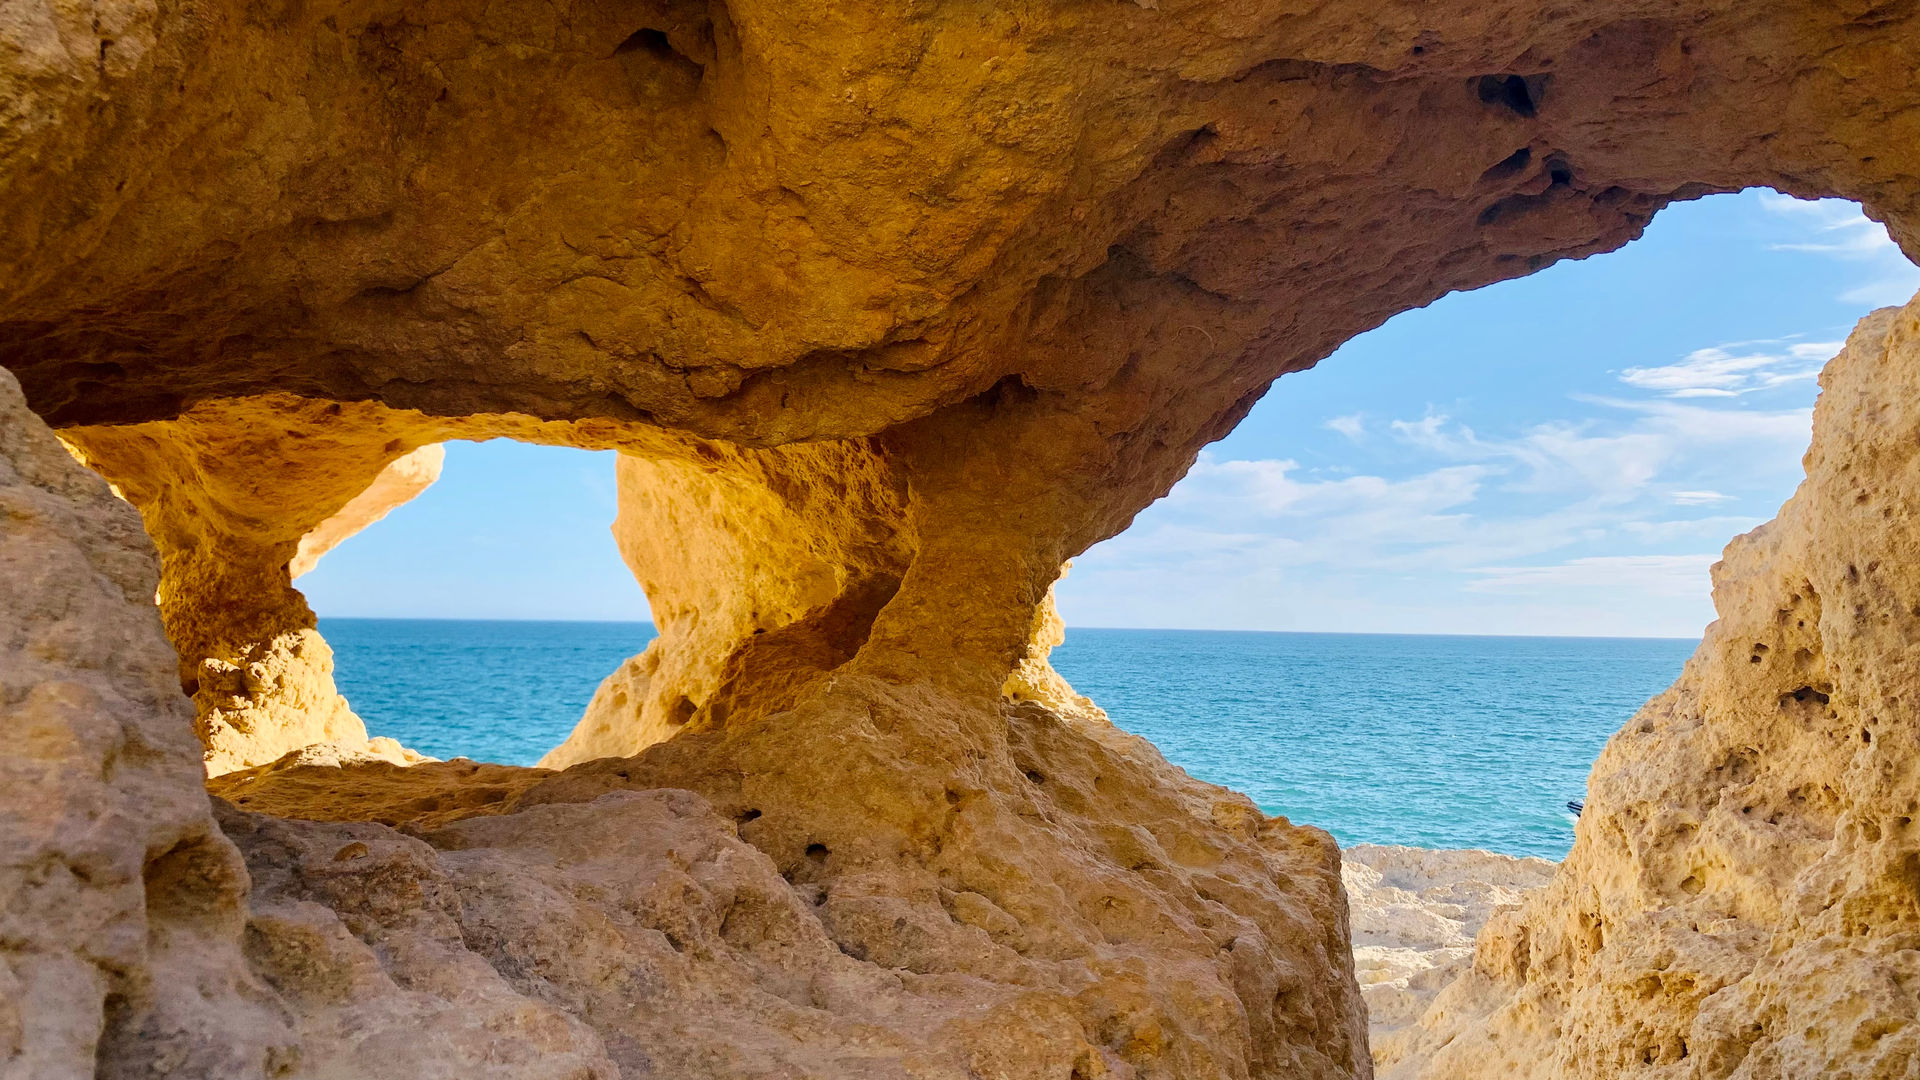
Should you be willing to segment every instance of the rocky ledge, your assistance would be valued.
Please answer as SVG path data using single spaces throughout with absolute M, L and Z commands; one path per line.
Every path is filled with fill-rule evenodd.
M 1519 858 L 1485 851 L 1362 844 L 1343 849 L 1342 879 L 1348 898 L 1356 973 L 1368 1012 L 1369 1039 L 1376 1061 L 1395 1059 L 1401 1030 L 1418 1020 L 1435 994 L 1454 979 L 1471 959 L 1475 937 L 1496 911 L 1518 904 L 1527 892 L 1547 885 L 1557 868 L 1557 863 L 1538 858 Z

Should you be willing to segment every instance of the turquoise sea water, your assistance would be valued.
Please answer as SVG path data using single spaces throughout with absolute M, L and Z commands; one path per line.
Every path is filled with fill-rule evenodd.
M 1572 838 L 1563 803 L 1584 797 L 1585 777 L 1602 744 L 1646 700 L 1673 680 L 1696 643 L 1689 640 L 1410 636 L 1076 629 L 1053 655 L 1056 668 L 1125 728 L 1153 740 L 1169 759 L 1197 777 L 1245 791 L 1267 811 L 1327 828 L 1341 841 L 1484 848 L 1511 854 L 1562 858 Z M 338 685 L 374 734 L 389 735 L 431 756 L 530 764 L 569 733 L 601 679 L 654 636 L 650 624 L 322 619 L 319 627 L 336 651 Z

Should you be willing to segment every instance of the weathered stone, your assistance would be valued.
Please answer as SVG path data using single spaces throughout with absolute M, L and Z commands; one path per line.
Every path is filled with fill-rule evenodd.
M 234 847 L 216 828 L 201 784 L 200 753 L 152 599 L 159 572 L 136 513 L 70 457 L 50 431 L 28 411 L 12 378 L 0 370 L 0 697 L 8 750 L 0 759 L 0 1075 L 10 1080 L 71 1080 L 144 1076 L 160 1061 L 180 1075 L 220 1079 L 268 1075 L 294 1045 L 267 992 L 249 976 L 239 950 L 247 878 Z
M 1553 876 L 1557 864 L 1538 858 L 1518 858 L 1477 850 L 1442 850 L 1361 844 L 1342 850 L 1342 880 L 1348 900 L 1357 975 L 1367 1007 L 1369 1040 L 1375 1062 L 1399 1059 L 1399 1045 L 1439 990 L 1451 983 L 1471 960 L 1475 936 L 1497 911 L 1520 902 L 1528 891 L 1544 886 Z
M 445 447 L 430 443 L 389 462 L 372 483 L 332 515 L 301 537 L 294 557 L 289 565 L 289 576 L 296 580 L 313 569 L 325 554 L 349 538 L 381 520 L 394 509 L 418 496 L 438 479 L 444 466 Z
M 1609 1080 L 1624 1076 L 1681 1076 L 1703 1080 L 1786 1080 L 1807 1077 L 1908 1080 L 1920 1069 L 1920 781 L 1920 717 L 1911 706 L 1920 666 L 1920 313 L 1920 300 L 1867 317 L 1823 374 L 1805 480 L 1774 521 L 1732 541 L 1714 572 L 1717 619 L 1681 678 L 1615 736 L 1597 762 L 1572 852 L 1551 884 L 1485 927 L 1471 967 L 1437 997 L 1416 1032 L 1382 1062 L 1385 1077 L 1448 1080 L 1504 1076 L 1542 1080 Z

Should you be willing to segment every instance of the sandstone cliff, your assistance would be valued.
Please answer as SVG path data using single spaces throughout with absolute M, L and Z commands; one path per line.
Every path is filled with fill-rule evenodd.
M 74 460 L 26 406 L 13 379 L 0 371 L 0 703 L 9 749 L 0 762 L 0 1074 L 9 1079 L 145 1076 L 162 1060 L 181 1075 L 266 1076 L 285 1063 L 292 1044 L 242 958 L 247 877 L 236 849 L 215 825 L 201 784 L 200 751 L 152 599 L 159 575 L 137 514 Z
M 1714 571 L 1716 620 L 1682 677 L 1613 738 L 1595 766 L 1573 850 L 1550 885 L 1488 923 L 1469 969 L 1439 995 L 1414 1032 L 1381 1061 L 1386 1078 L 1604 1080 L 1625 1076 L 1728 1080 L 1905 1080 L 1920 1070 L 1920 763 L 1920 716 L 1913 708 L 1920 615 L 1920 409 L 1920 297 L 1906 307 L 1869 315 L 1823 372 L 1806 480 L 1774 521 L 1733 541 Z
M 755 685 L 736 665 L 719 673 L 702 717 L 639 757 L 596 761 L 564 773 L 449 762 L 406 767 L 322 747 L 213 780 L 216 790 L 273 818 L 223 804 L 213 827 L 188 711 L 151 597 L 162 580 L 131 509 L 80 468 L 16 398 L 5 406 L 8 560 L 54 591 L 10 598 L 17 634 L 1 671 L 29 729 L 6 823 L 9 1010 L 0 1048 L 8 1077 L 138 1076 L 163 1068 L 198 1077 L 868 1077 L 1351 1076 L 1365 1064 L 1334 846 L 1324 834 L 1261 815 L 1244 797 L 1194 782 L 1102 720 L 999 699 L 1004 669 L 985 698 L 877 678 L 835 651 L 864 628 L 862 609 L 755 636 L 790 680 L 722 718 L 712 706 Z M 833 695 L 809 665 L 840 664 Z

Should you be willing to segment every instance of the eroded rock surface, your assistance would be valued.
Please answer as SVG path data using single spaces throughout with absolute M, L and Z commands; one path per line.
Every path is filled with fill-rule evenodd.
M 1775 520 L 1733 541 L 1713 573 L 1718 618 L 1679 681 L 1617 734 L 1597 761 L 1573 850 L 1552 883 L 1486 926 L 1469 969 L 1439 995 L 1382 1075 L 1427 1080 L 1604 1080 L 1636 1076 L 1720 1080 L 1909 1080 L 1920 1068 L 1920 718 L 1912 705 L 1920 655 L 1920 301 L 1865 318 L 1823 374 L 1806 479 Z
M 303 900 L 308 922 L 338 913 L 355 939 L 401 961 L 389 978 L 443 987 L 469 966 L 586 1023 L 624 1074 L 690 1077 L 1024 1077 L 1353 1076 L 1365 1070 L 1335 849 L 1325 834 L 1263 816 L 1246 798 L 1185 778 L 1144 742 L 1099 721 L 1055 714 L 1033 703 L 1008 703 L 993 714 L 1013 740 L 1008 758 L 962 758 L 955 771 L 918 739 L 904 745 L 915 767 L 886 788 L 855 778 L 796 802 L 803 770 L 765 768 L 782 752 L 712 730 L 687 732 L 634 758 L 600 760 L 561 773 L 450 762 L 402 768 L 378 762 L 267 767 L 216 779 L 214 790 L 290 818 L 374 818 L 399 826 L 232 815 L 226 820 L 254 870 L 256 920 Z M 862 681 L 866 724 L 836 725 L 846 767 L 871 776 L 901 769 L 886 731 L 933 712 L 962 725 L 970 709 Z M 330 987 L 361 962 L 310 953 L 342 932 L 307 930 L 269 948 L 279 965 Z M 269 966 L 263 970 L 312 1031 L 335 1031 L 340 1019 L 307 1016 L 304 996 Z M 261 891 L 289 875 L 330 885 Z M 709 793 L 662 789 L 672 775 Z M 313 1053 L 346 1052 L 324 1038 Z
M 291 582 L 290 566 L 310 535 L 369 490 L 389 465 L 412 448 L 394 441 L 380 423 L 384 410 L 288 401 L 270 409 L 225 403 L 203 407 L 173 421 L 68 429 L 61 436 L 138 509 L 161 557 L 158 605 L 180 659 L 180 683 L 194 700 L 206 769 L 212 775 L 273 761 L 290 751 L 321 742 L 361 747 L 367 740 L 366 727 L 334 687 L 332 651 L 317 631 L 314 614 Z
M 1538 858 L 1519 858 L 1483 851 L 1360 844 L 1342 850 L 1342 877 L 1349 904 L 1356 972 L 1368 1010 L 1369 1041 L 1376 1061 L 1397 1059 L 1404 1029 L 1420 1017 L 1435 994 L 1459 975 L 1472 957 L 1475 936 L 1498 910 L 1517 904 L 1529 890 L 1540 888 L 1552 878 L 1557 864 Z
M 77 463 L 26 406 L 13 379 L 0 370 L 0 715 L 4 718 L 8 750 L 0 759 L 0 1075 L 12 1080 L 146 1077 L 157 1061 L 185 1076 L 269 1076 L 287 1061 L 293 1039 L 240 957 L 247 879 L 238 854 L 214 823 L 201 783 L 200 750 L 152 599 L 160 574 L 136 513 Z
M 445 448 L 439 444 L 430 444 L 416 449 L 388 463 L 367 487 L 332 515 L 302 536 L 289 567 L 290 578 L 297 579 L 311 571 L 325 554 L 346 540 L 381 520 L 394 509 L 417 497 L 438 479 L 444 466 Z

